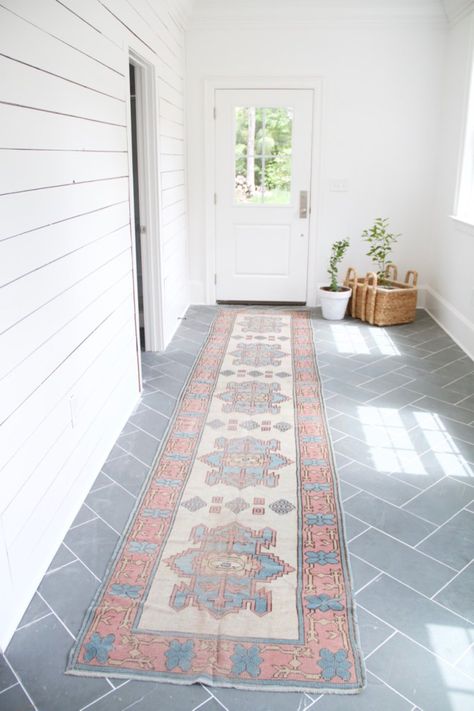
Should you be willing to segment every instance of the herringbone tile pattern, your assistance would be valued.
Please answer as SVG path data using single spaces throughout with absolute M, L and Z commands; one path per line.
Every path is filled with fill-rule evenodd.
M 420 310 L 416 323 L 381 330 L 356 321 L 326 322 L 313 312 L 319 364 L 340 479 L 361 638 L 368 674 L 368 688 L 358 697 L 243 692 L 229 689 L 175 686 L 145 682 L 66 677 L 63 673 L 67 654 L 156 453 L 180 391 L 214 317 L 215 307 L 191 307 L 165 353 L 143 355 L 144 397 L 124 429 L 43 580 L 0 665 L 0 711 L 103 711 L 236 710 L 251 708 L 255 711 L 381 711 L 468 711 L 474 707 L 474 364 L 428 315 Z

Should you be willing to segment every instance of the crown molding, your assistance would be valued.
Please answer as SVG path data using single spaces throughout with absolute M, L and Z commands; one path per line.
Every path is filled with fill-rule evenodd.
M 447 27 L 447 13 L 441 0 L 257 0 L 195 0 L 193 16 L 191 20 L 190 29 L 201 30 L 221 30 L 238 29 L 242 30 L 299 29 L 412 26 Z M 465 2 L 467 0 L 447 0 L 454 3 Z
M 443 0 L 445 11 L 448 18 L 449 24 L 453 25 L 464 19 L 470 14 L 474 12 L 474 0 Z

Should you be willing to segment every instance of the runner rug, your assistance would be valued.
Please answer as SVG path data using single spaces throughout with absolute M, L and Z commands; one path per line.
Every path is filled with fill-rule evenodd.
M 307 311 L 287 312 L 221 309 L 181 395 L 163 445 L 71 655 L 68 672 L 77 674 L 150 679 L 186 684 L 199 681 L 219 686 L 286 691 L 357 693 L 363 687 L 363 670 L 356 632 L 337 481 L 321 396 L 310 320 Z

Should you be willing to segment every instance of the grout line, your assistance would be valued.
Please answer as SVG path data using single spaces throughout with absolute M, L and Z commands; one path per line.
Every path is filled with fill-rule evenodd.
M 121 489 L 135 500 L 136 500 L 137 496 L 126 488 L 123 484 L 116 480 L 109 474 L 102 470 L 101 470 L 104 475 L 111 480 L 111 485 L 106 486 L 101 489 L 96 489 L 88 493 L 94 493 L 101 490 L 105 488 L 109 488 L 114 485 Z M 85 505 L 96 513 L 90 503 L 89 504 L 85 503 Z M 148 470 L 151 467 L 147 467 Z M 143 464 L 143 462 L 139 462 Z
M 463 658 L 467 656 L 469 652 L 474 651 L 474 641 L 460 656 L 454 663 L 454 664 L 457 668 L 457 665 L 461 662 Z
M 439 560 L 433 556 L 423 551 L 417 549 L 413 546 L 385 531 L 372 524 L 367 524 L 367 522 L 352 513 L 348 511 L 347 513 L 355 518 L 359 521 L 363 523 L 368 525 L 370 529 L 376 530 L 378 532 L 390 538 L 400 544 L 407 547 L 416 552 L 424 556 L 429 558 L 435 562 L 446 567 L 455 572 L 458 572 L 456 568 Z M 362 535 L 367 531 L 365 531 L 357 535 Z
M 96 519 L 93 520 L 95 520 L 99 519 L 100 520 L 109 528 L 115 533 L 120 536 L 122 534 L 118 531 L 110 524 L 99 514 L 92 508 L 90 504 L 83 504 L 88 508 L 94 513 L 96 514 Z M 130 492 L 126 492 L 129 493 L 130 495 Z M 74 551 L 70 551 L 73 552 L 74 554 Z
M 430 599 L 431 599 L 436 602 L 434 599 L 437 595 L 449 585 L 463 572 L 473 563 L 473 560 L 471 560 L 461 569 L 446 583 L 435 593 L 434 593 Z
M 467 504 L 463 507 L 457 511 L 445 521 L 441 524 L 437 525 L 435 529 L 416 544 L 415 547 L 416 548 L 424 542 L 430 537 L 436 533 L 460 513 L 466 509 Z
M 34 711 L 39 711 L 37 707 L 29 693 L 21 680 L 20 676 L 16 672 L 9 660 L 6 653 L 3 656 L 7 664 L 14 676 L 17 680 L 20 687 L 23 691 L 27 697 L 33 707 Z
M 444 657 L 435 652 L 407 634 L 390 624 L 367 608 L 362 605 L 359 605 L 364 611 L 372 615 L 377 619 L 390 627 L 395 630 L 396 633 L 409 640 L 432 655 L 432 656 L 441 661 L 453 669 L 455 669 L 464 676 L 472 683 L 472 677 L 469 677 L 466 673 L 459 669 L 455 667 L 454 663 L 450 662 Z
M 40 617 L 35 619 L 30 622 L 20 626 L 19 625 L 15 631 L 15 632 L 21 630 L 26 629 L 30 627 L 40 621 L 45 619 L 53 614 L 52 612 L 48 612 L 47 614 L 43 615 Z
M 401 506 L 388 501 L 377 495 L 365 490 L 364 488 L 359 491 L 366 493 L 371 496 L 378 500 L 382 501 L 382 502 L 409 514 L 414 517 L 419 519 L 427 523 L 436 527 L 438 525 L 431 521 L 421 516 L 410 511 L 407 511 L 402 507 L 404 504 Z M 347 501 L 355 495 L 353 495 L 344 501 Z M 350 483 L 349 481 L 345 483 Z
M 355 553 L 351 553 L 352 556 L 378 570 L 380 574 L 383 574 L 416 593 L 427 600 L 447 611 L 453 615 L 461 619 L 471 627 L 473 622 L 459 613 L 449 608 L 438 601 L 431 598 L 425 594 L 417 590 L 407 583 L 397 578 L 388 572 L 382 570 L 368 561 L 362 558 Z M 363 588 L 355 592 L 356 596 Z M 374 577 L 370 582 L 374 582 L 376 577 Z M 368 583 L 362 587 L 367 587 L 369 583 Z M 359 604 L 356 599 L 357 604 Z
M 145 430 L 137 424 L 133 423 L 134 427 L 135 427 L 142 432 L 143 432 L 148 435 L 154 439 L 159 443 L 162 442 L 156 436 Z M 141 414 L 138 412 L 131 416 L 133 417 L 136 415 Z M 146 409 L 151 409 L 146 406 L 146 405 L 144 406 L 148 408 Z
M 382 642 L 378 645 L 368 654 L 364 657 L 365 661 L 366 661 L 387 642 L 394 636 L 398 633 L 396 629 L 392 627 L 392 633 Z M 370 614 L 372 614 L 369 610 L 364 610 Z M 361 606 L 360 605 L 361 609 L 365 609 Z
M 379 571 L 371 579 L 358 589 L 354 591 L 354 600 L 356 595 L 357 595 L 372 583 L 376 580 L 380 578 L 384 573 L 378 569 L 375 570 Z M 367 562 L 357 556 L 353 556 L 364 562 L 368 563 Z M 355 599 L 356 605 L 360 604 Z
M 373 676 L 379 681 L 382 683 L 392 691 L 406 701 L 411 704 L 413 704 L 413 701 L 404 695 L 396 689 L 389 684 L 383 679 L 370 670 L 368 670 L 372 676 Z M 414 708 L 420 708 L 415 706 Z M 422 709 L 419 710 L 422 711 Z
M 192 711 L 197 711 L 202 708 L 207 704 L 212 701 L 213 698 L 216 698 L 211 695 L 210 695 L 208 699 L 206 699 L 202 702 L 196 706 L 192 708 Z
M 86 564 L 78 555 L 77 557 L 77 561 L 74 562 L 78 562 L 85 567 L 92 576 L 100 583 L 102 583 L 102 581 Z M 63 544 L 69 551 L 75 555 L 76 555 L 72 549 L 65 543 L 63 541 Z
M 209 698 L 205 703 L 210 702 L 212 698 L 213 699 L 226 711 L 228 711 L 227 707 L 220 701 L 218 697 L 216 697 L 210 689 L 209 687 L 205 686 L 202 685 L 210 696 L 210 700 Z
M 125 454 L 132 457 L 137 461 L 144 466 L 149 470 L 151 467 L 151 465 L 142 460 L 135 454 L 131 451 L 124 450 Z M 107 474 L 112 480 L 113 481 L 118 484 L 119 483 L 112 479 L 111 475 Z M 154 455 L 155 457 L 159 447 L 158 446 L 156 450 Z M 159 443 L 160 445 L 162 440 L 160 440 Z
M 99 701 L 106 698 L 112 694 L 114 690 L 114 688 L 112 688 L 104 694 L 96 698 L 85 706 L 81 707 L 79 711 L 85 711 L 91 707 Z M 106 679 L 109 683 L 110 685 L 110 680 Z
M 43 601 L 51 611 L 55 618 L 56 618 L 75 642 L 76 638 L 71 631 L 64 622 L 55 611 L 52 607 L 38 590 L 36 591 L 38 595 Z
M 441 482 L 446 480 L 450 478 L 447 474 L 438 480 L 421 491 L 403 504 L 401 508 L 404 508 L 405 506 L 413 501 L 421 495 L 428 491 L 434 487 Z M 435 522 L 430 522 L 433 523 Z
M 346 539 L 348 544 L 355 540 L 369 530 L 369 529 L 373 527 L 367 524 L 367 528 L 357 534 L 350 539 Z M 359 520 L 360 522 L 360 519 L 356 519 Z M 351 515 L 353 514 L 348 514 Z
M 16 682 L 1 690 L 0 691 L 0 698 L 2 694 L 17 686 L 19 686 L 19 682 L 17 680 Z

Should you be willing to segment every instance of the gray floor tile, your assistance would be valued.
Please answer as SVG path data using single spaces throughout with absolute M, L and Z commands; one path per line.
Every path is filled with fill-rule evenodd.
M 3 655 L 0 652 L 0 692 L 18 682 L 6 661 Z
M 262 691 L 256 692 L 227 688 L 212 687 L 212 693 L 218 700 L 222 702 L 228 711 L 240 711 L 243 709 L 250 708 L 254 711 L 303 711 L 308 702 L 302 693 L 294 692 L 281 693 L 277 692 L 268 692 Z
M 371 656 L 367 663 L 368 669 L 400 692 L 423 710 L 430 711 L 471 711 L 474 693 L 474 681 L 411 641 L 397 634 Z
M 429 596 L 433 594 L 453 576 L 453 570 L 432 559 L 427 557 L 416 550 L 374 529 L 370 529 L 350 543 L 350 551 L 364 560 L 422 593 Z
M 390 392 L 378 396 L 370 401 L 370 405 L 375 407 L 388 409 L 401 408 L 416 402 L 421 398 L 419 394 L 409 390 L 408 387 L 400 387 Z
M 362 490 L 342 480 L 339 480 L 339 486 L 341 497 L 343 502 L 348 499 L 359 493 Z
M 360 592 L 357 597 L 357 603 L 428 649 L 451 663 L 455 663 L 474 641 L 474 630 L 469 623 L 404 585 L 388 577 L 384 574 Z
M 389 626 L 366 610 L 362 608 L 357 603 L 357 624 L 361 647 L 365 657 L 370 654 L 393 634 L 393 629 Z M 372 584 L 368 586 L 373 587 Z
M 413 379 L 397 372 L 391 372 L 372 379 L 364 383 L 364 388 L 376 394 L 381 395 L 393 390 L 398 387 L 405 386 L 409 387 L 407 383 L 411 383 Z
M 456 404 L 460 399 L 459 394 L 449 389 L 448 386 L 442 387 L 434 384 L 421 378 L 415 380 L 405 387 L 408 389 L 416 393 L 440 400 L 447 403 Z
M 167 417 L 170 417 L 173 413 L 176 407 L 177 402 L 175 398 L 157 389 L 155 392 L 148 394 L 143 397 L 143 401 L 146 405 Z
M 140 429 L 121 438 L 120 443 L 124 450 L 125 457 L 127 452 L 131 454 L 137 459 L 148 467 L 153 463 L 161 442 L 145 432 Z M 127 470 L 127 466 L 122 468 Z
M 118 535 L 100 519 L 95 520 L 73 529 L 66 534 L 65 543 L 79 559 L 83 561 L 90 570 L 100 579 L 102 579 L 111 556 L 115 548 L 118 539 Z
M 381 574 L 379 570 L 373 566 L 357 557 L 352 555 L 349 556 L 350 561 L 352 588 L 355 593 L 371 581 Z M 352 544 L 348 546 L 350 550 Z
M 41 598 L 35 593 L 29 605 L 18 626 L 18 627 L 22 627 L 31 623 L 49 614 L 50 614 L 50 610 Z
M 185 685 L 163 684 L 159 683 L 150 694 L 148 694 L 141 700 L 129 707 L 131 711 L 190 711 L 207 700 L 213 701 L 209 693 L 199 684 Z M 116 711 L 112 706 L 109 711 Z M 201 708 L 206 709 L 207 704 Z M 207 711 L 211 711 L 210 707 Z
M 365 403 L 373 397 L 373 393 L 370 391 L 363 388 L 363 387 L 351 385 L 337 380 L 333 380 L 325 387 L 325 391 L 339 394 L 352 399 L 361 404 Z
M 416 407 L 422 410 L 431 412 L 439 416 L 449 418 L 461 423 L 468 424 L 472 423 L 473 417 L 472 412 L 459 406 L 446 403 L 440 400 L 428 397 L 424 397 L 416 402 Z
M 83 504 L 73 522 L 71 525 L 71 529 L 93 520 L 97 517 L 85 504 Z
M 409 511 L 440 525 L 446 522 L 451 516 L 471 502 L 474 499 L 472 487 L 471 487 L 451 478 L 445 478 L 426 491 L 421 493 L 412 501 L 403 506 Z
M 361 492 L 358 496 L 348 501 L 344 508 L 346 512 L 379 529 L 410 545 L 415 545 L 430 533 L 435 530 L 435 526 L 399 508 L 380 500 L 365 492 Z
M 95 481 L 90 490 L 91 492 L 102 489 L 102 488 L 110 486 L 111 482 L 109 478 L 105 475 L 103 471 L 100 471 Z M 107 466 L 107 464 L 111 465 L 117 460 L 111 460 L 103 466 Z M 126 454 L 122 449 L 122 456 L 126 457 Z
M 126 455 L 125 457 L 110 463 L 104 465 L 103 471 L 114 481 L 122 486 L 135 496 L 139 494 L 149 470 L 149 468 L 143 459 L 139 457 L 143 461 L 138 461 L 134 456 Z M 145 441 L 143 437 L 150 439 L 146 433 L 140 432 L 129 435 L 134 439 L 127 444 L 130 446 L 136 444 L 137 448 L 146 447 Z M 155 453 L 160 444 L 157 441 L 152 439 L 155 449 Z M 143 455 L 145 453 L 141 450 Z
M 399 481 L 386 474 L 358 463 L 354 462 L 346 466 L 340 471 L 340 479 L 387 501 L 397 505 L 401 505 L 413 497 L 419 491 L 412 486 Z
M 169 360 L 186 365 L 191 366 L 194 364 L 195 360 L 194 356 L 178 349 L 170 348 L 166 353 Z
M 169 419 L 163 415 L 149 408 L 147 408 L 130 417 L 130 421 L 138 427 L 159 440 L 161 440 L 168 427 Z
M 364 531 L 369 527 L 368 524 L 363 523 L 346 512 L 344 518 L 344 529 L 347 542 Z
M 0 694 L 0 711 L 34 711 L 34 707 L 19 684 L 18 684 Z
M 108 694 L 91 705 L 87 711 L 117 711 L 123 711 L 130 708 L 130 704 L 134 710 L 137 701 L 145 700 L 148 695 L 154 692 L 157 688 L 158 684 L 148 681 L 149 682 L 132 681 L 122 685 L 114 691 L 110 690 Z
M 474 644 L 463 657 L 459 661 L 456 665 L 458 669 L 469 676 L 474 678 Z
M 471 561 L 474 557 L 474 514 L 468 511 L 462 511 L 431 535 L 417 547 L 419 549 L 435 557 L 439 560 L 452 566 L 459 570 Z
M 100 582 L 78 561 L 77 561 L 45 577 L 39 587 L 39 591 L 42 596 L 71 632 L 76 636 L 79 631 L 86 613 L 93 599 Z
M 108 456 L 106 461 L 111 461 L 122 456 L 124 456 L 124 452 L 122 448 L 117 444 L 115 444 Z
M 474 373 L 471 373 L 455 380 L 449 382 L 449 390 L 456 392 L 465 397 L 474 394 Z M 436 375 L 440 377 L 438 372 Z
M 30 626 L 16 632 L 7 650 L 7 657 L 19 675 L 26 689 L 35 702 L 39 711 L 77 711 L 108 691 L 110 687 L 104 679 L 88 678 L 86 684 L 83 678 L 65 675 L 64 671 L 73 640 L 58 620 L 52 615 Z
M 135 504 L 136 500 L 134 496 L 115 483 L 110 484 L 112 485 L 96 491 L 92 491 L 86 498 L 86 504 L 102 518 L 107 523 L 117 531 L 120 532 L 124 527 Z
M 434 599 L 454 611 L 470 620 L 474 625 L 474 598 L 473 594 L 474 586 L 474 563 L 472 563 L 455 578 L 442 590 L 436 595 Z
M 311 707 L 315 711 L 411 711 L 413 705 L 404 699 L 382 682 L 369 673 L 367 676 L 367 687 L 360 694 L 348 696 L 340 696 L 336 695 L 332 696 L 324 696 Z
M 66 565 L 76 560 L 76 556 L 62 544 L 61 544 L 46 573 L 50 573 L 65 565 Z

